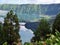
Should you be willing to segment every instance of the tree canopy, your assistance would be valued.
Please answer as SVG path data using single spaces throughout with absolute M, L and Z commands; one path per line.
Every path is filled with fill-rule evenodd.
M 56 17 L 53 23 L 52 30 L 53 35 L 56 31 L 57 29 L 60 33 L 60 12 Z
M 4 39 L 7 43 L 8 42 L 9 45 L 12 45 L 13 42 L 18 42 L 18 39 L 20 39 L 19 30 L 19 21 L 17 15 L 15 14 L 14 13 L 11 9 L 10 12 L 8 12 L 6 17 L 4 19 L 3 29 L 4 35 Z
M 35 36 L 32 38 L 32 40 L 37 41 L 43 40 L 47 38 L 47 34 L 50 34 L 51 30 L 50 32 L 50 26 L 47 20 L 46 19 L 42 19 L 41 18 L 40 23 L 37 29 L 34 33 Z M 42 40 L 42 38 L 43 38 L 43 39 Z

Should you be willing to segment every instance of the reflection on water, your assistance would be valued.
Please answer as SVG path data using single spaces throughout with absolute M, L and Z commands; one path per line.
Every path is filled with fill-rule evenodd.
M 19 31 L 22 41 L 22 43 L 26 42 L 30 42 L 30 40 L 34 35 L 32 31 L 32 30 L 25 28 L 24 24 L 25 26 L 25 23 L 20 23 L 20 33 Z

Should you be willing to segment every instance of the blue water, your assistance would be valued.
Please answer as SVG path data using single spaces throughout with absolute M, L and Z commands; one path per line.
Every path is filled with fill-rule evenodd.
M 23 27 L 20 23 L 20 32 L 19 33 L 21 37 L 22 43 L 26 42 L 30 42 L 31 39 L 34 35 L 32 30 L 28 29 L 24 26 Z M 23 25 L 24 25 L 24 24 L 23 23 Z

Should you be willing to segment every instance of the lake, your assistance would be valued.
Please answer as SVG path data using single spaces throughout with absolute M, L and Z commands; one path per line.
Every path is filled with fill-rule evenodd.
M 26 42 L 30 42 L 31 39 L 34 35 L 32 30 L 31 29 L 27 29 L 25 26 L 26 23 L 21 23 L 23 22 L 19 23 L 20 25 L 20 29 L 19 33 L 21 37 L 22 43 Z

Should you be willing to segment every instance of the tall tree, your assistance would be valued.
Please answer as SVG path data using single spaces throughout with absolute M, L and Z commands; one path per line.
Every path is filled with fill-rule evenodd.
M 7 15 L 4 20 L 3 28 L 4 32 L 3 30 L 5 39 L 4 40 L 8 42 L 8 45 L 12 45 L 13 42 L 18 42 L 19 37 L 20 39 L 19 32 L 19 22 L 16 14 L 14 14 L 12 10 L 11 11 L 7 13 Z
M 54 34 L 56 29 L 57 30 L 60 32 L 60 12 L 56 17 L 53 24 L 52 29 L 52 33 Z
M 4 42 L 3 39 L 4 38 L 3 36 L 3 32 L 2 28 L 3 30 L 3 25 L 1 21 L 0 24 L 0 45 Z
M 47 36 L 45 35 L 50 34 L 50 26 L 47 20 L 46 19 L 42 19 L 41 18 L 40 23 L 37 29 L 34 33 L 35 37 L 32 38 L 37 41 L 43 40 L 46 39 Z M 44 39 L 42 39 L 42 38 L 43 38 Z

